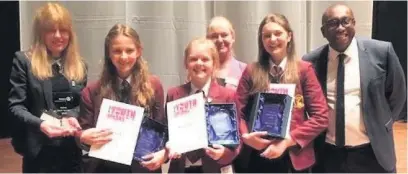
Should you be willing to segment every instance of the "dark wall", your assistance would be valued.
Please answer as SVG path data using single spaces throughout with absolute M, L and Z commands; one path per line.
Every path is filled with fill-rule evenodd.
M 18 1 L 0 1 L 0 20 L 2 25 L 0 28 L 1 37 L 0 42 L 1 63 L 0 64 L 0 127 L 0 138 L 9 136 L 10 123 L 7 110 L 7 105 L 8 91 L 10 87 L 9 82 L 10 71 L 14 52 L 20 49 L 19 21 L 19 5 Z
M 372 37 L 379 40 L 390 41 L 393 45 L 397 55 L 404 70 L 405 74 L 405 78 L 407 79 L 407 1 L 374 1 L 373 12 L 373 24 Z M 401 118 L 406 119 L 407 115 L 407 108 L 405 103 L 405 108 L 401 114 Z

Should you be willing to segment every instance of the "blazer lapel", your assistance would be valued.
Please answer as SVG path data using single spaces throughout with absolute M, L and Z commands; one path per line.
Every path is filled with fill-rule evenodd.
M 217 84 L 216 80 L 211 80 L 210 88 L 209 89 L 209 93 L 207 97 L 207 102 L 217 102 L 218 99 L 220 95 L 219 89 L 220 87 L 221 86 Z
M 329 45 L 326 45 L 323 49 L 320 55 L 320 58 L 318 59 L 317 66 L 319 66 L 319 68 L 315 68 L 319 71 L 317 72 L 316 72 L 320 78 L 321 86 L 324 94 L 327 98 L 327 71 L 328 59 Z
M 372 74 L 375 74 L 374 70 L 372 68 L 370 58 L 368 53 L 364 45 L 361 41 L 357 39 L 358 50 L 359 60 L 360 75 L 361 95 L 366 94 L 366 90 L 368 89 L 368 85 L 370 81 L 370 78 Z
M 192 89 L 191 88 L 191 82 L 189 82 L 181 86 L 180 90 L 178 90 L 176 99 L 182 98 L 187 96 L 190 95 Z
M 52 95 L 52 85 L 51 81 L 47 79 L 47 80 L 42 81 L 43 91 L 44 98 L 46 105 L 46 107 L 48 110 L 53 109 L 54 105 L 53 106 Z

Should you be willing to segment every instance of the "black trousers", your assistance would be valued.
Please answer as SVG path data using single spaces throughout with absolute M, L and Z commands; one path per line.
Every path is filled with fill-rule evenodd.
M 191 167 L 185 168 L 184 174 L 185 173 L 203 173 L 203 171 L 202 166 L 193 166 Z
M 81 157 L 82 153 L 80 149 L 76 146 L 74 138 L 64 138 L 63 142 L 57 146 L 53 145 L 43 145 L 39 153 L 35 158 L 23 157 L 22 165 L 22 169 L 23 173 L 81 173 L 82 171 Z
M 250 159 L 248 169 L 247 169 L 249 173 L 309 173 L 310 171 L 311 170 L 307 169 L 300 171 L 295 170 L 290 159 L 288 151 L 284 152 L 280 158 L 274 159 L 271 160 L 266 158 L 261 157 L 260 155 L 263 151 L 253 151 L 250 156 Z
M 131 166 L 126 165 L 118 163 L 102 160 L 102 162 L 103 164 L 99 166 L 98 171 L 94 172 L 97 173 L 132 173 L 131 168 Z
M 339 148 L 334 145 L 328 144 L 330 143 L 325 143 L 324 150 L 324 157 L 323 164 L 325 173 L 386 173 L 391 172 L 393 173 L 397 171 L 388 171 L 384 170 L 382 166 L 377 161 L 372 148 L 370 144 L 360 145 L 362 146 L 343 148 Z

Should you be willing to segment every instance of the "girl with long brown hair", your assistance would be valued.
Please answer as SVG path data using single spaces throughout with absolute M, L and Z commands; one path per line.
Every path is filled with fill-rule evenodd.
M 81 101 L 79 122 L 84 130 L 80 137 L 80 141 L 87 145 L 103 145 L 110 141 L 111 130 L 104 130 L 95 128 L 100 106 L 103 98 L 114 100 L 138 106 L 145 108 L 145 112 L 147 116 L 159 122 L 164 123 L 166 121 L 163 114 L 163 109 L 164 101 L 162 85 L 157 76 L 150 75 L 146 61 L 142 58 L 142 45 L 138 34 L 135 30 L 128 26 L 120 24 L 116 24 L 110 30 L 105 39 L 105 52 L 103 69 L 99 80 L 87 86 L 83 91 Z M 84 157 L 84 162 L 85 172 L 106 172 L 117 173 L 140 172 L 144 173 L 151 172 L 160 172 L 160 168 L 164 161 L 167 152 L 164 149 L 160 151 L 146 156 L 146 161 L 140 163 L 134 160 L 131 166 L 129 166 L 89 157 Z
M 277 172 L 281 173 L 292 172 L 306 172 L 315 163 L 313 145 L 313 140 L 328 127 L 328 107 L 323 93 L 311 64 L 298 59 L 295 52 L 294 34 L 286 17 L 280 14 L 268 14 L 262 21 L 259 27 L 258 34 L 258 61 L 248 66 L 244 72 L 237 88 L 237 98 L 239 109 L 239 114 L 247 123 L 250 119 L 250 112 L 255 94 L 259 92 L 264 92 L 268 91 L 270 83 L 277 83 L 296 84 L 294 100 L 289 135 L 286 139 L 263 139 L 267 132 L 251 132 L 247 127 L 242 136 L 242 138 L 246 146 L 235 165 L 246 166 L 246 171 L 236 171 L 239 172 L 259 172 L 266 173 Z

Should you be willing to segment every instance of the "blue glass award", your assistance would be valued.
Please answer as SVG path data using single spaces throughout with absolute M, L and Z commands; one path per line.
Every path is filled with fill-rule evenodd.
M 149 154 L 162 150 L 164 148 L 167 136 L 167 127 L 164 125 L 156 121 L 149 117 L 145 116 L 144 116 L 139 132 L 138 138 L 135 149 L 134 154 L 134 160 L 139 161 L 145 161 L 142 157 Z
M 206 110 L 207 130 L 208 134 L 209 144 L 216 144 L 223 145 L 227 147 L 236 148 L 239 144 L 239 134 L 238 130 L 236 108 L 235 104 L 231 103 L 227 104 L 216 104 L 206 103 Z
M 254 101 L 253 106 L 252 106 L 250 126 L 252 132 L 261 131 L 267 131 L 269 135 L 265 138 L 285 138 L 290 120 L 289 121 L 290 115 L 290 110 L 292 99 L 289 95 L 283 94 L 263 93 L 259 93 L 255 96 Z

